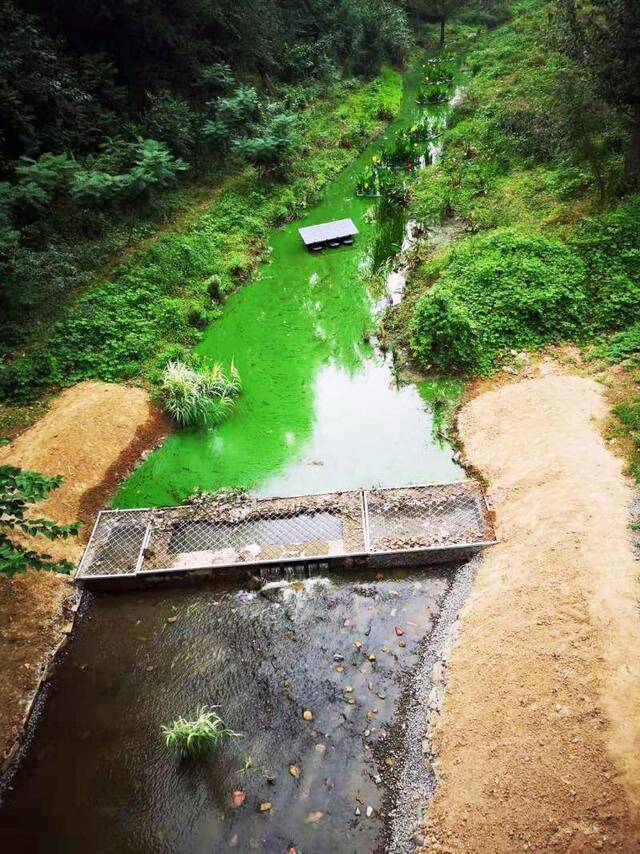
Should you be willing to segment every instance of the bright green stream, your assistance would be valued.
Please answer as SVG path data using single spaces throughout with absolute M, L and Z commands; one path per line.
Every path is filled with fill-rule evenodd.
M 133 472 L 113 500 L 116 507 L 154 506 L 179 503 L 196 490 L 250 489 L 262 494 L 281 495 L 450 480 L 462 477 L 462 471 L 452 460 L 451 448 L 433 439 L 433 414 L 428 403 L 435 391 L 428 384 L 396 386 L 390 361 L 366 342 L 375 325 L 374 299 L 361 272 L 384 263 L 399 251 L 406 224 L 401 214 L 372 216 L 377 205 L 354 195 L 354 180 L 380 143 L 368 149 L 328 187 L 322 200 L 304 219 L 273 231 L 271 238 L 271 261 L 261 265 L 254 280 L 226 301 L 224 315 L 209 328 L 197 349 L 202 356 L 227 364 L 234 360 L 244 388 L 231 417 L 217 429 L 172 432 L 164 444 Z M 354 245 L 311 255 L 304 250 L 298 234 L 299 226 L 351 217 L 361 232 Z M 402 109 L 385 136 L 389 138 L 413 120 L 419 109 L 415 104 L 416 74 L 406 76 Z M 433 107 L 434 114 L 447 108 Z

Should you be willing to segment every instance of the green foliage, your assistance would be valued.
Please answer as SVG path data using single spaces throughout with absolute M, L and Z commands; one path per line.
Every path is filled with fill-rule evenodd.
M 449 91 L 445 83 L 428 83 L 421 86 L 418 92 L 417 100 L 420 105 L 428 105 L 444 103 L 449 99 Z
M 605 331 L 623 328 L 637 321 L 640 311 L 640 220 L 640 197 L 610 214 L 585 220 L 567 242 L 535 234 L 522 233 L 512 229 L 499 229 L 457 243 L 443 256 L 425 266 L 420 274 L 430 286 L 416 304 L 411 327 L 411 344 L 414 355 L 421 364 L 471 373 L 486 373 L 493 368 L 500 354 L 510 348 L 530 348 L 570 340 L 586 341 Z
M 611 336 L 606 342 L 601 344 L 594 348 L 592 355 L 597 358 L 602 358 L 612 363 L 617 363 L 633 357 L 637 361 L 640 356 L 640 323 L 637 323 L 627 329 Z
M 251 274 L 271 224 L 298 216 L 323 187 L 354 155 L 340 143 L 346 137 L 361 147 L 381 128 L 378 116 L 381 103 L 396 113 L 402 93 L 401 76 L 386 68 L 380 77 L 365 86 L 337 85 L 332 97 L 320 100 L 307 110 L 299 147 L 291 155 L 285 181 L 263 185 L 250 166 L 226 177 L 208 204 L 199 206 L 180 228 L 167 231 L 98 280 L 88 272 L 105 257 L 106 247 L 92 239 L 78 245 L 78 256 L 70 255 L 68 244 L 52 245 L 46 252 L 23 249 L 6 258 L 12 274 L 0 299 L 8 308 L 7 291 L 11 288 L 11 303 L 24 316 L 43 294 L 47 295 L 46 311 L 54 316 L 24 353 L 0 365 L 0 399 L 28 402 L 45 387 L 70 385 L 82 379 L 120 380 L 144 376 L 155 382 L 169 359 L 182 359 L 180 352 L 169 355 L 159 367 L 156 354 L 168 345 L 189 346 L 200 340 L 202 324 L 214 320 L 225 297 Z M 113 163 L 132 163 L 131 148 L 118 143 L 108 146 Z M 72 286 L 86 286 L 71 305 L 59 311 Z
M 198 758 L 208 755 L 222 742 L 230 738 L 240 738 L 241 734 L 233 731 L 227 727 L 221 717 L 212 709 L 202 706 L 197 711 L 195 718 L 191 720 L 180 717 L 169 725 L 161 726 L 161 732 L 168 749 L 182 758 Z
M 73 565 L 67 561 L 51 559 L 49 555 L 25 547 L 19 544 L 19 535 L 33 536 L 40 535 L 51 541 L 77 534 L 79 528 L 79 524 L 61 525 L 43 518 L 32 518 L 27 515 L 30 505 L 38 503 L 45 499 L 51 491 L 61 485 L 62 477 L 46 477 L 34 472 L 22 470 L 11 466 L 0 466 L 0 573 L 10 577 L 29 568 L 67 573 L 73 571 Z
M 170 416 L 182 427 L 216 425 L 222 422 L 232 409 L 235 397 L 241 392 L 240 376 L 232 363 L 229 376 L 224 373 L 221 365 L 217 364 L 207 368 L 197 368 L 178 361 L 170 361 L 162 373 L 160 384 L 160 393 L 164 407 Z
M 295 115 L 284 112 L 272 112 L 256 130 L 254 136 L 235 140 L 232 144 L 232 150 L 260 168 L 268 171 L 282 168 L 285 160 L 291 153 L 296 146 L 298 141 L 297 127 L 298 123 Z

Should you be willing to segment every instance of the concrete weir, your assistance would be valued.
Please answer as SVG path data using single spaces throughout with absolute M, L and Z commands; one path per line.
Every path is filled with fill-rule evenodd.
M 183 506 L 134 510 L 103 510 L 99 515 L 75 577 L 77 584 L 118 587 L 140 586 L 162 579 L 237 574 L 239 570 L 259 571 L 262 575 L 295 568 L 315 572 L 333 568 L 402 566 L 466 560 L 495 541 L 491 515 L 479 484 L 470 480 L 443 484 L 342 492 L 281 498 L 258 498 L 230 493 L 204 498 Z

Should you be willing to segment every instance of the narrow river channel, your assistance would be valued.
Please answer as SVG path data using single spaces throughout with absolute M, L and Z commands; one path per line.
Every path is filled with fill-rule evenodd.
M 457 479 L 462 473 L 452 461 L 450 448 L 432 440 L 433 419 L 428 402 L 434 391 L 432 384 L 397 386 L 390 361 L 368 342 L 376 323 L 375 308 L 381 294 L 371 293 L 365 272 L 379 270 L 399 252 L 405 235 L 406 211 L 395 209 L 378 212 L 375 200 L 358 197 L 354 191 L 357 177 L 376 151 L 427 108 L 436 122 L 442 120 L 448 105 L 419 108 L 416 104 L 417 74 L 409 73 L 400 113 L 383 139 L 370 147 L 328 187 L 322 201 L 303 219 L 272 232 L 270 263 L 261 264 L 254 281 L 227 300 L 222 318 L 211 326 L 197 350 L 204 356 L 227 365 L 233 360 L 240 373 L 244 389 L 233 415 L 218 430 L 177 431 L 135 471 L 116 496 L 114 507 L 140 507 L 179 503 L 197 490 L 250 489 L 266 495 L 286 495 L 380 486 L 396 486 Z M 353 246 L 315 254 L 305 252 L 297 231 L 300 226 L 351 217 L 361 232 Z
M 250 852 L 368 852 L 388 850 L 389 813 L 395 806 L 405 749 L 405 715 L 411 703 L 412 678 L 429 648 L 430 636 L 454 583 L 455 568 L 304 577 L 268 594 L 242 584 L 95 596 L 84 600 L 84 615 L 52 682 L 38 722 L 0 811 L 0 848 L 8 852 L 53 852 L 67 854 Z M 219 430 L 176 432 L 132 474 L 113 501 L 119 507 L 174 504 L 198 489 L 242 488 L 273 495 L 454 480 L 464 476 L 447 444 L 434 439 L 431 384 L 398 386 L 391 361 L 371 343 L 381 294 L 370 291 L 367 271 L 382 269 L 400 251 L 407 225 L 403 214 L 376 216 L 376 202 L 355 196 L 355 178 L 381 144 L 376 143 L 338 177 L 306 219 L 272 232 L 270 262 L 261 266 L 255 280 L 228 300 L 223 318 L 210 328 L 198 350 L 206 357 L 237 365 L 245 388 L 234 414 Z M 224 744 L 209 760 L 185 765 L 166 752 L 159 727 L 204 705 L 219 706 L 226 723 L 243 736 Z M 304 252 L 297 233 L 299 226 L 351 216 L 361 231 L 354 246 L 313 255 Z M 401 114 L 388 130 L 387 139 L 414 120 L 416 79 L 409 73 Z M 232 806 L 233 789 L 245 793 L 244 805 Z M 441 118 L 447 107 L 433 107 L 433 115 Z

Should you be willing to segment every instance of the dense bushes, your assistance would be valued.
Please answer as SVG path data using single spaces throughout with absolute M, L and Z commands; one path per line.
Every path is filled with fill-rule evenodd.
M 433 271 L 438 277 L 436 282 L 417 303 L 413 324 L 412 348 L 419 361 L 433 364 L 442 369 L 460 369 L 471 372 L 484 372 L 491 368 L 496 354 L 508 347 L 522 348 L 562 338 L 579 328 L 585 311 L 583 283 L 585 278 L 585 268 L 579 257 L 561 242 L 538 236 L 521 235 L 511 230 L 505 229 L 464 242 L 450 250 L 439 271 Z
M 59 307 L 70 294 L 90 283 L 100 264 L 174 213 L 168 187 L 187 169 L 193 186 L 252 163 L 262 178 L 280 180 L 290 171 L 305 134 L 305 112 L 331 88 L 336 98 L 350 87 L 345 75 L 375 75 L 385 60 L 401 62 L 410 39 L 406 18 L 397 0 L 341 0 L 333 5 L 317 0 L 300 5 L 281 0 L 256 0 L 238 5 L 225 1 L 180 0 L 170 5 L 145 0 L 132 4 L 105 4 L 98 0 L 35 2 L 0 0 L 0 349 L 0 357 L 10 357 L 14 348 L 32 336 L 32 326 L 49 317 L 52 301 Z M 344 146 L 357 144 L 371 125 L 368 116 L 364 127 L 353 126 Z M 390 117 L 394 107 L 379 99 L 379 117 Z
M 69 385 L 83 379 L 118 380 L 144 376 L 157 381 L 157 360 L 182 359 L 181 348 L 198 342 L 205 326 L 219 314 L 224 297 L 246 279 L 259 256 L 267 230 L 274 221 L 285 221 L 300 213 L 319 191 L 354 155 L 340 143 L 346 138 L 360 146 L 380 129 L 380 107 L 397 113 L 402 91 L 401 75 L 386 68 L 379 79 L 354 89 L 340 83 L 333 99 L 321 101 L 306 111 L 299 152 L 292 156 L 288 175 L 279 182 L 266 184 L 257 180 L 254 167 L 248 166 L 227 177 L 209 203 L 186 221 L 181 229 L 167 232 L 137 254 L 125 260 L 102 281 L 87 289 L 20 355 L 0 366 L 0 398 L 24 403 L 45 387 Z M 61 262 L 59 289 L 79 280 L 78 271 L 65 272 Z M 28 293 L 29 269 L 38 270 L 37 260 L 30 256 L 22 274 Z M 52 288 L 51 269 L 42 272 L 42 284 Z
M 640 312 L 640 196 L 616 207 L 616 194 L 621 191 L 625 126 L 625 116 L 598 98 L 598 89 L 585 69 L 560 50 L 544 1 L 518 0 L 512 23 L 484 36 L 466 58 L 472 73 L 464 96 L 443 139 L 443 155 L 436 166 L 419 174 L 413 188 L 412 214 L 427 227 L 456 215 L 475 236 L 464 236 L 440 258 L 417 264 L 413 276 L 415 304 L 408 334 L 414 354 L 422 365 L 472 374 L 489 372 L 506 351 L 570 340 L 586 342 L 637 323 Z M 618 340 L 621 350 L 631 345 L 631 338 L 624 335 Z M 611 206 L 610 213 L 587 216 Z
M 416 303 L 411 329 L 411 347 L 418 362 L 445 370 L 459 370 L 469 373 L 486 373 L 493 368 L 499 355 L 512 348 L 533 348 L 554 342 L 593 340 L 598 334 L 633 325 L 640 315 L 640 195 L 609 214 L 584 220 L 567 240 L 508 229 L 497 229 L 457 243 L 443 256 L 420 270 L 425 282 L 432 283 Z M 620 348 L 632 346 L 633 335 L 618 339 Z

